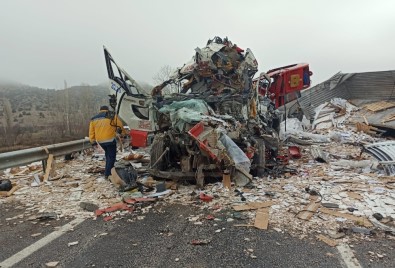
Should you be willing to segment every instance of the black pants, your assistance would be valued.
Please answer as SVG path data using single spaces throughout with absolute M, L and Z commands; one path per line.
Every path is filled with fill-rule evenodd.
M 111 170 L 114 166 L 114 164 L 116 160 L 116 142 L 114 141 L 115 142 L 101 143 L 100 144 L 100 145 L 103 149 L 105 152 L 105 162 L 106 160 L 105 167 L 105 171 L 104 175 L 107 176 L 111 175 Z

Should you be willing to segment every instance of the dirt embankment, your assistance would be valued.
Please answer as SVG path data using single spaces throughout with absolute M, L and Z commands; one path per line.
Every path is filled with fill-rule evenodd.
M 0 84 L 0 152 L 16 150 L 61 142 L 83 138 L 88 135 L 89 120 L 98 110 L 100 106 L 108 102 L 107 89 L 105 86 L 79 86 L 68 88 L 64 90 L 45 89 L 32 87 L 23 85 L 4 85 Z

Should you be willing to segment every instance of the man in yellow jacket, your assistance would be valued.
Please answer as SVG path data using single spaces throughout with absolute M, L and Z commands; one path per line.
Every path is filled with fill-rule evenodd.
M 105 167 L 105 171 L 104 175 L 107 180 L 110 174 L 111 176 L 111 170 L 114 166 L 116 159 L 116 136 L 117 132 L 119 133 L 126 134 L 121 121 L 117 116 L 111 117 L 107 106 L 101 106 L 100 111 L 98 114 L 91 118 L 89 129 L 89 138 L 92 145 L 99 143 L 105 152 L 105 159 L 106 163 Z

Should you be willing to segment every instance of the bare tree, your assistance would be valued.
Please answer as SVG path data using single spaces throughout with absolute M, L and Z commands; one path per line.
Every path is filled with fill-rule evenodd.
M 11 143 L 13 146 L 17 145 L 18 139 L 19 136 L 23 133 L 22 129 L 19 124 L 14 124 L 10 130 L 9 134 L 8 134 L 11 139 Z
M 176 69 L 168 65 L 164 65 L 153 78 L 154 82 L 158 85 L 163 83 L 164 82 L 169 80 L 176 70 Z M 169 84 L 162 89 L 162 93 L 165 95 L 166 95 L 178 92 L 178 89 L 177 85 L 173 84 Z
M 7 138 L 7 127 L 5 126 L 2 128 L 0 128 L 0 148 L 4 147 L 8 147 L 9 146 Z

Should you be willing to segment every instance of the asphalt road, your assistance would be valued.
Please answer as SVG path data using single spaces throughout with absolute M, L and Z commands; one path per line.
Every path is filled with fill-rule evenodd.
M 46 239 L 72 219 L 66 220 L 50 220 L 33 224 L 25 219 L 12 218 L 23 213 L 25 209 L 14 204 L 0 205 L 0 242 L 1 246 L 0 257 L 0 265 L 12 263 L 14 267 L 45 267 L 46 263 L 55 261 L 60 263 L 55 267 L 353 267 L 346 264 L 338 249 L 312 238 L 300 239 L 271 230 L 265 231 L 247 227 L 235 227 L 234 223 L 243 223 L 238 221 L 229 222 L 225 221 L 203 220 L 201 225 L 197 225 L 192 221 L 188 221 L 187 217 L 194 214 L 209 214 L 209 212 L 199 211 L 192 207 L 177 205 L 159 205 L 145 214 L 138 212 L 118 217 L 114 220 L 106 222 L 100 217 L 96 219 L 88 219 L 49 242 L 41 242 L 41 249 L 35 250 L 41 239 Z M 394 253 L 395 241 L 390 239 L 374 240 L 352 245 L 352 251 L 362 267 L 395 267 L 395 258 Z M 192 240 L 200 240 L 208 243 L 201 245 L 191 245 Z M 387 255 L 382 258 L 373 257 L 369 251 Z M 68 246 L 70 242 L 77 241 L 78 245 Z M 34 238 L 30 235 L 38 233 L 42 234 Z M 26 254 L 25 258 L 20 259 L 21 254 Z M 15 263 L 9 260 L 20 260 Z M 137 219 L 141 215 L 146 217 Z M 215 216 L 221 218 L 221 214 Z

